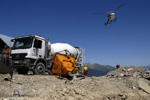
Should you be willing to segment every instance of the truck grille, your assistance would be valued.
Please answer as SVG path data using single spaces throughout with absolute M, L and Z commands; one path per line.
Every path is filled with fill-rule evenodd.
M 11 54 L 12 59 L 24 59 L 27 54 L 28 53 L 22 53 L 18 54 Z

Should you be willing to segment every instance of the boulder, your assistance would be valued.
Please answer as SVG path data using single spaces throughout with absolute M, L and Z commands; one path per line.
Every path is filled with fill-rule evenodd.
M 147 80 L 143 78 L 139 78 L 138 83 L 140 89 L 141 87 L 141 89 L 149 94 L 150 94 L 150 85 L 149 87 L 150 82 Z

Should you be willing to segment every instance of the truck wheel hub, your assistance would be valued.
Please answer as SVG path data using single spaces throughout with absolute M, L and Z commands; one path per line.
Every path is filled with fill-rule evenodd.
M 43 67 L 42 66 L 38 66 L 37 70 L 38 72 L 42 72 L 43 71 Z

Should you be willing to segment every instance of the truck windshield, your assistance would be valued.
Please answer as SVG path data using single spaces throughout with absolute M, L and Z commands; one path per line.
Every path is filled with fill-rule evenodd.
M 33 39 L 34 38 L 28 37 L 24 38 L 21 38 L 15 39 L 15 41 L 12 49 L 22 49 L 31 48 Z

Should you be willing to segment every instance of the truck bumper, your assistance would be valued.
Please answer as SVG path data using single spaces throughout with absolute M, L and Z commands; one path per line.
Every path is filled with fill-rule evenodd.
M 23 68 L 27 68 L 31 69 L 34 68 L 35 64 L 34 66 L 34 62 L 35 60 L 28 59 L 24 59 L 22 60 L 10 60 L 10 64 L 14 69 Z

